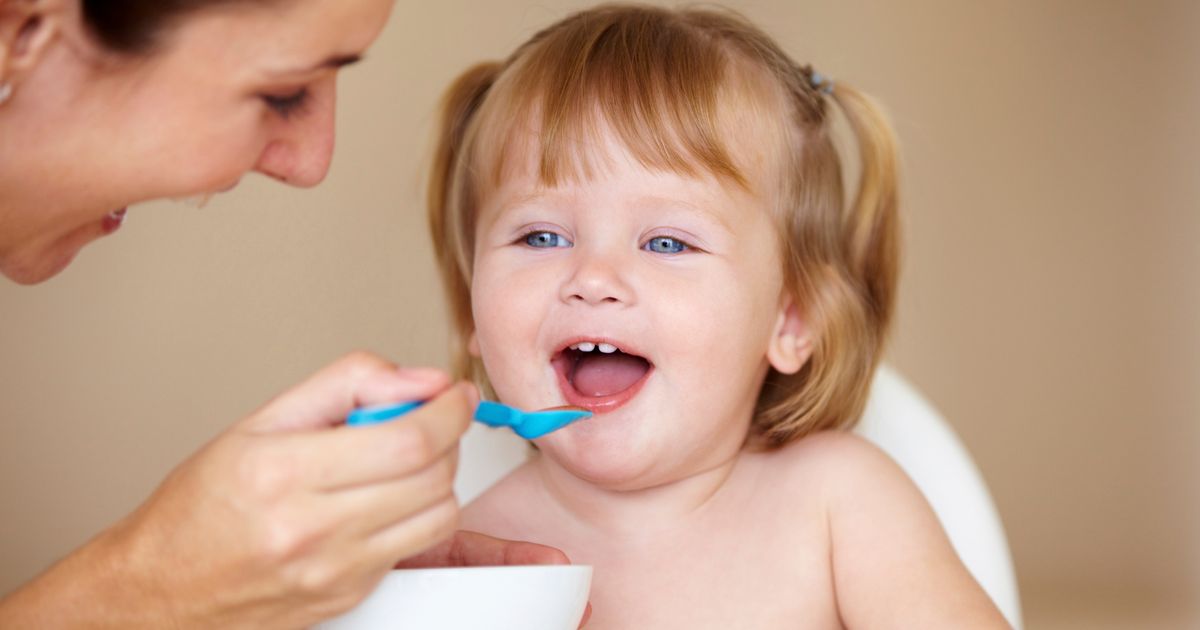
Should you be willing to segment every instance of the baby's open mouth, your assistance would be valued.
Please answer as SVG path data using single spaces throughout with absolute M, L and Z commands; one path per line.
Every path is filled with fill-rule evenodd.
M 569 404 L 583 407 L 597 413 L 614 410 L 632 398 L 652 371 L 653 365 L 643 357 L 625 351 L 611 343 L 599 341 L 583 341 L 573 343 L 555 354 L 551 361 L 559 377 L 560 388 Z

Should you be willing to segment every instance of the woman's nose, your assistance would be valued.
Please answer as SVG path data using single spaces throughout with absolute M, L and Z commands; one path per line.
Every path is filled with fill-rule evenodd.
M 255 170 L 287 184 L 302 187 L 311 187 L 320 183 L 326 176 L 332 159 L 335 137 L 335 90 L 331 84 L 323 89 L 315 89 L 305 110 L 293 114 L 292 118 L 284 121 L 279 132 L 272 137 L 260 154 Z
M 571 275 L 562 286 L 559 297 L 566 303 L 583 303 L 591 305 L 611 304 L 632 305 L 635 300 L 635 293 L 628 281 L 627 263 L 618 252 L 590 252 L 582 248 L 577 248 L 575 266 Z

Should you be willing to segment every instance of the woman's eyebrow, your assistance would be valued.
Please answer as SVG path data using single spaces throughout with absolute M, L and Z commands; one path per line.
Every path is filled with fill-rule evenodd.
M 297 75 L 308 74 L 327 69 L 336 69 L 355 64 L 361 61 L 363 57 L 359 54 L 341 54 L 337 55 L 333 55 L 328 58 L 309 67 L 302 67 L 269 72 L 274 76 Z

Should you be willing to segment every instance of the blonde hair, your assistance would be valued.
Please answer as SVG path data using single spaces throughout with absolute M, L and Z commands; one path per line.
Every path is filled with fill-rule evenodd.
M 746 187 L 749 178 L 737 165 L 722 135 L 721 100 L 739 89 L 753 91 L 754 77 L 762 77 L 755 97 L 779 119 L 783 176 L 775 214 L 785 269 L 784 280 L 814 338 L 812 356 L 797 374 L 769 373 L 758 398 L 752 433 L 777 446 L 815 431 L 849 426 L 859 419 L 886 337 L 893 310 L 898 268 L 897 163 L 894 135 L 878 106 L 868 97 L 840 82 L 834 87 L 790 59 L 767 35 L 733 12 L 707 9 L 674 10 L 638 5 L 605 5 L 574 14 L 535 35 L 504 62 L 483 63 L 466 71 L 447 91 L 428 197 L 430 225 L 438 263 L 452 311 L 454 370 L 487 386 L 481 363 L 468 354 L 465 343 L 474 330 L 470 294 L 475 221 L 481 195 L 503 179 L 507 153 L 522 148 L 540 151 L 539 176 L 547 186 L 592 172 L 578 139 L 593 138 L 604 124 L 646 168 L 696 175 L 701 170 Z M 842 164 L 833 140 L 831 103 L 836 103 L 855 138 L 860 162 L 857 194 L 849 205 L 844 198 Z M 536 139 L 521 135 L 521 121 L 533 122 Z

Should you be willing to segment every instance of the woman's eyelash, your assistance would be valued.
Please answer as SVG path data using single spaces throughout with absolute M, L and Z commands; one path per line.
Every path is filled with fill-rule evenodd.
M 309 92 L 307 88 L 303 88 L 294 93 L 285 95 L 263 95 L 262 98 L 267 105 L 277 114 L 286 119 L 299 112 L 304 108 L 308 101 L 309 96 Z

